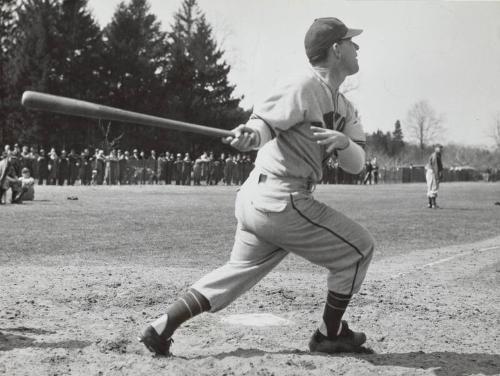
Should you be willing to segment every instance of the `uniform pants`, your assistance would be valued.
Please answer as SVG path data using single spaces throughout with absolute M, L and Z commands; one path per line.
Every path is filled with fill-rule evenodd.
M 433 198 L 437 197 L 438 193 L 439 186 L 439 182 L 436 178 L 434 171 L 431 169 L 427 169 L 426 172 L 427 192 L 427 197 L 432 198 Z
M 203 277 L 191 287 L 209 299 L 212 313 L 225 307 L 251 288 L 284 259 L 290 252 L 302 257 L 317 265 L 323 266 L 328 270 L 327 289 L 338 293 L 350 295 L 358 292 L 366 274 L 374 248 L 374 240 L 367 230 L 341 213 L 314 199 L 311 194 L 300 191 L 292 191 L 286 196 L 278 198 L 258 193 L 267 190 L 274 183 L 257 183 L 254 172 L 238 194 L 236 201 L 236 217 L 238 221 L 233 249 L 229 261 L 223 266 Z M 289 187 L 279 193 L 286 191 Z

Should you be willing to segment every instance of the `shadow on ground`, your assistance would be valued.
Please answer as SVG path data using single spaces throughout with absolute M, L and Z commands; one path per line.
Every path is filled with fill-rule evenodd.
M 15 334 L 4 332 L 0 332 L 0 351 L 8 351 L 21 348 L 43 348 L 41 349 L 52 348 L 79 349 L 89 346 L 92 342 L 86 341 L 70 340 L 55 342 L 38 342 L 36 339 L 19 334 Z M 36 334 L 52 334 L 52 332 L 45 331 L 41 329 L 13 328 L 8 331 L 28 332 Z
M 287 350 L 275 352 L 271 352 L 257 349 L 239 349 L 233 351 L 218 354 L 211 357 L 221 360 L 227 357 L 249 358 L 259 356 L 263 356 L 271 354 L 290 355 L 298 355 L 342 357 L 353 357 L 370 363 L 375 366 L 385 366 L 402 367 L 416 369 L 432 369 L 436 376 L 467 376 L 479 374 L 488 375 L 498 375 L 500 372 L 500 354 L 469 353 L 441 352 L 433 352 L 429 353 L 421 352 L 397 353 L 380 354 L 370 353 L 371 349 L 365 348 L 360 353 L 356 353 L 333 355 L 328 355 L 299 350 Z M 200 359 L 209 357 L 195 357 L 183 359 Z

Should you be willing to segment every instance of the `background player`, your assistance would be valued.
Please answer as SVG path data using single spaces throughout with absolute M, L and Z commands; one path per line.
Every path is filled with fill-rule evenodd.
M 428 162 L 425 167 L 426 169 L 427 194 L 428 200 L 428 208 L 438 208 L 436 201 L 439 187 L 439 183 L 443 176 L 443 167 L 441 158 L 442 150 L 443 149 L 442 145 L 437 145 L 434 152 L 430 156 Z
M 328 292 L 323 317 L 309 344 L 310 350 L 331 353 L 359 350 L 366 339 L 365 334 L 353 332 L 342 318 L 352 296 L 359 290 L 371 259 L 374 246 L 373 238 L 364 228 L 341 213 L 314 199 L 312 193 L 315 184 L 321 181 L 323 165 L 334 154 L 344 170 L 356 174 L 362 170 L 365 159 L 364 149 L 365 135 L 352 106 L 339 91 L 339 87 L 346 77 L 359 71 L 357 56 L 358 46 L 350 38 L 360 34 L 361 30 L 349 29 L 337 18 L 322 18 L 314 21 L 305 37 L 305 49 L 311 65 L 309 70 L 256 108 L 249 121 L 235 129 L 235 136 L 224 140 L 240 151 L 259 149 L 254 169 L 237 195 L 235 212 L 238 222 L 233 249 L 229 261 L 223 266 L 203 277 L 184 295 L 168 308 L 167 313 L 146 327 L 140 339 L 153 353 L 168 355 L 174 331 L 186 320 L 204 311 L 215 312 L 225 307 L 253 286 L 277 265 L 290 251 L 329 270 L 327 282 Z

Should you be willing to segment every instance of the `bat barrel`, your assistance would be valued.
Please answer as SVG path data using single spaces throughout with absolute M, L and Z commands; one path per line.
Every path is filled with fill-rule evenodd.
M 175 120 L 158 117 L 120 109 L 75 99 L 31 91 L 25 91 L 22 97 L 22 105 L 33 110 L 39 110 L 75 116 L 109 120 L 128 123 L 139 124 L 200 134 L 217 137 L 226 137 L 234 135 L 231 131 L 222 129 L 204 126 Z

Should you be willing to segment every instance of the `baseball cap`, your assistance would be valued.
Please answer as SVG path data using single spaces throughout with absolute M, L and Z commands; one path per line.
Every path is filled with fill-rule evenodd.
M 20 171 L 23 173 L 27 173 L 25 172 L 29 173 L 30 172 L 28 168 L 24 167 L 26 168 L 24 168 Z
M 304 43 L 307 57 L 311 60 L 321 55 L 322 52 L 330 47 L 335 43 L 343 39 L 349 39 L 362 33 L 362 29 L 349 29 L 344 23 L 338 19 L 333 17 L 327 17 L 325 18 L 321 18 L 315 19 L 313 23 L 308 30 L 305 36 Z

